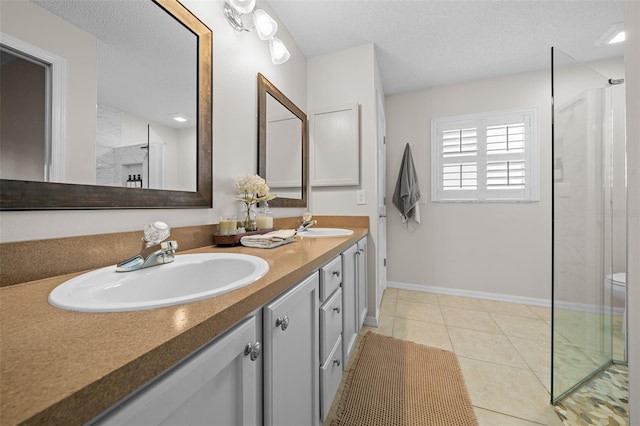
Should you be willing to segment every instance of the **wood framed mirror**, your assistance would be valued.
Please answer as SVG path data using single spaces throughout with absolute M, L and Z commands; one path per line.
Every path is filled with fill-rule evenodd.
M 142 208 L 210 208 L 212 204 L 212 58 L 212 31 L 177 0 L 147 0 L 171 17 L 176 28 L 185 28 L 193 34 L 197 58 L 195 68 L 191 72 L 195 80 L 195 90 L 193 102 L 197 104 L 195 129 L 196 137 L 195 160 L 195 190 L 176 190 L 136 188 L 121 186 L 101 186 L 90 184 L 56 183 L 32 180 L 0 179 L 0 210 L 53 210 L 76 209 L 119 209 Z M 140 15 L 139 20 L 149 20 Z
M 271 190 L 278 197 L 268 202 L 270 207 L 307 207 L 308 165 L 308 146 L 307 115 L 261 74 L 258 74 L 258 174 L 265 179 Z

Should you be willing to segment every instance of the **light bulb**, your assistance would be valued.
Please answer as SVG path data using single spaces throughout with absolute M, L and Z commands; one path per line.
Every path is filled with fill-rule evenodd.
M 269 40 L 269 47 L 271 55 L 272 63 L 278 65 L 283 63 L 287 61 L 290 57 L 290 53 L 282 41 L 276 37 L 274 37 Z
M 231 4 L 236 11 L 241 14 L 245 14 L 249 13 L 254 9 L 256 2 L 256 0 L 229 0 Z
M 275 20 L 271 16 L 261 9 L 257 9 L 253 14 L 253 21 L 258 35 L 261 40 L 268 40 L 272 38 L 275 34 L 277 32 L 278 26 Z

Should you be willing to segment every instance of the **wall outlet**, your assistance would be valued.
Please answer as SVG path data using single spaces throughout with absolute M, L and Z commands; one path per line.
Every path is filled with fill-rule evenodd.
M 366 195 L 365 190 L 357 190 L 356 193 L 356 204 L 359 205 L 365 205 L 366 203 Z

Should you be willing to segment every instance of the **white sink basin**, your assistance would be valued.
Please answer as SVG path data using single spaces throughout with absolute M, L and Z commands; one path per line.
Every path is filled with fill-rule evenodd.
M 67 310 L 87 312 L 108 312 L 141 310 L 173 305 L 213 297 L 250 284 L 264 276 L 269 270 L 269 264 L 259 257 L 232 253 L 209 253 L 205 254 L 188 254 L 175 256 L 174 262 L 131 272 L 116 272 L 114 265 L 86 273 L 63 283 L 54 289 L 49 295 L 49 303 L 56 307 Z
M 297 235 L 303 237 L 337 237 L 348 236 L 354 233 L 352 230 L 339 228 L 317 228 L 313 227 L 309 228 L 305 231 L 298 232 Z

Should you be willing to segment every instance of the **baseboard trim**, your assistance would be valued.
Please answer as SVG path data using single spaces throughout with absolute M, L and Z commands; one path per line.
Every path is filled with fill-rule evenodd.
M 387 286 L 391 288 L 428 292 L 458 296 L 471 297 L 480 299 L 500 301 L 523 304 L 532 306 L 551 307 L 551 300 L 547 299 L 525 297 L 486 292 L 472 291 L 468 290 L 447 288 L 441 287 L 388 281 Z M 563 309 L 574 311 L 581 311 L 589 313 L 598 313 L 602 310 L 600 306 L 570 302 L 564 302 L 560 301 L 556 303 L 556 307 Z M 615 307 L 612 310 L 613 315 L 622 316 L 625 308 Z
M 377 328 L 379 323 L 379 309 L 377 310 L 377 314 L 374 318 L 374 316 L 368 316 L 365 318 L 364 325 L 368 326 L 375 327 Z
M 545 307 L 551 307 L 551 299 L 535 298 L 502 294 L 449 288 L 425 285 L 388 281 L 387 286 L 391 288 L 419 291 L 458 296 L 471 297 L 480 299 L 500 301 Z

